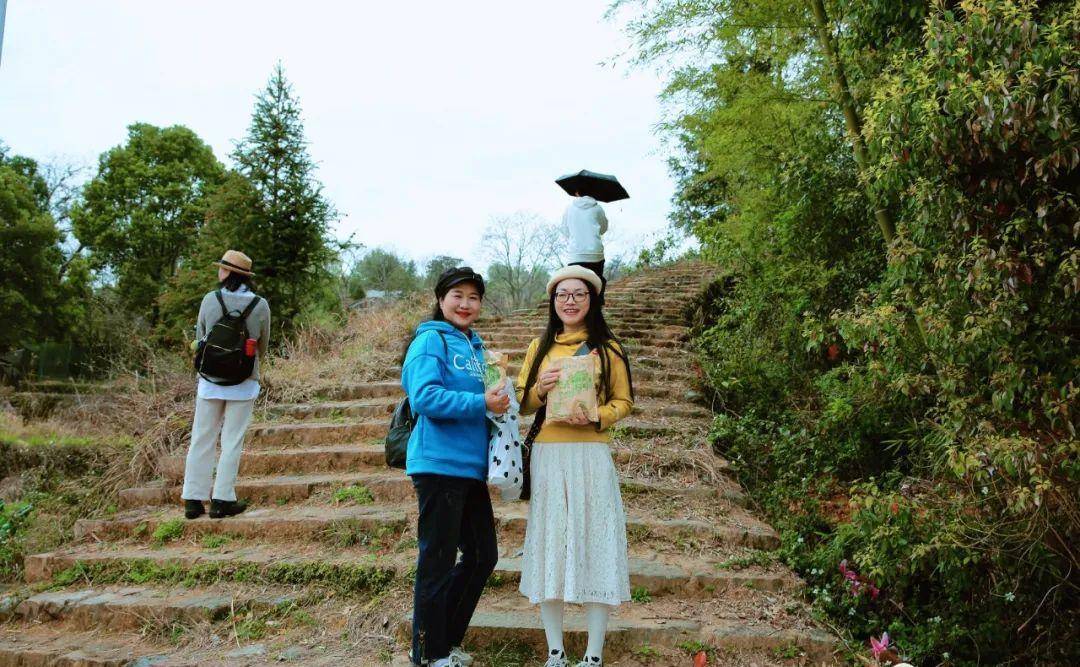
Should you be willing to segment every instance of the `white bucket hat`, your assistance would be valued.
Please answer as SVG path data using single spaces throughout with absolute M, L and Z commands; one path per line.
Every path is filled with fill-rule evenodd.
M 561 268 L 554 273 L 548 282 L 546 288 L 547 295 L 550 297 L 559 283 L 564 280 L 573 278 L 582 280 L 590 284 L 594 287 L 596 293 L 599 294 L 603 288 L 603 283 L 596 273 L 584 267 L 577 265 L 569 265 Z

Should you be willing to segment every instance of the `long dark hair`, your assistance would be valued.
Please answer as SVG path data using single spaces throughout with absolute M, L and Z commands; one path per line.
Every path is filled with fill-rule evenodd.
M 606 351 L 612 351 L 625 365 L 632 400 L 634 396 L 633 383 L 628 356 L 606 322 L 603 314 L 602 305 L 597 292 L 591 283 L 585 282 L 589 295 L 589 308 L 584 319 L 589 347 L 598 351 L 601 367 L 600 386 L 602 402 L 606 402 L 611 395 L 609 361 Z M 557 313 L 555 303 L 555 290 L 553 289 L 549 301 L 549 316 L 545 331 L 542 335 L 530 368 L 524 390 L 526 395 L 534 385 L 538 377 L 540 366 L 554 344 L 556 336 L 564 331 L 564 325 Z
M 229 291 L 236 292 L 242 285 L 246 285 L 252 292 L 256 291 L 251 276 L 231 271 L 230 271 L 224 280 L 219 281 L 219 287 Z

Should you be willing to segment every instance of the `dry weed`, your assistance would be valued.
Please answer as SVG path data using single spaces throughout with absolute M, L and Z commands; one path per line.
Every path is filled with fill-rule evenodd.
M 265 397 L 269 402 L 290 403 L 309 401 L 327 389 L 340 385 L 391 379 L 397 376 L 398 360 L 404 346 L 416 325 L 427 316 L 431 301 L 427 295 L 418 294 L 398 302 L 350 313 L 347 323 L 340 328 L 310 327 L 302 328 L 288 341 L 283 344 L 279 355 L 268 362 L 264 375 Z

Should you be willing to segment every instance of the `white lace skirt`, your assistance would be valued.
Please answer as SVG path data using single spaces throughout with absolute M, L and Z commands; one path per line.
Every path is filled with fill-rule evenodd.
M 553 598 L 575 603 L 599 603 L 614 605 L 630 600 L 625 512 L 623 508 L 618 477 L 607 443 L 586 442 L 582 443 L 536 443 L 533 447 L 531 463 L 532 496 L 530 503 L 524 550 L 520 590 L 534 605 Z

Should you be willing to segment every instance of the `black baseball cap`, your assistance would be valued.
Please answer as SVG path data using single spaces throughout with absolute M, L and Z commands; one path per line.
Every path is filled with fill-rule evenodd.
M 435 286 L 435 293 L 437 297 L 441 299 L 451 288 L 463 282 L 474 282 L 482 299 L 485 292 L 485 284 L 482 276 L 474 271 L 470 266 L 449 268 L 441 274 Z

